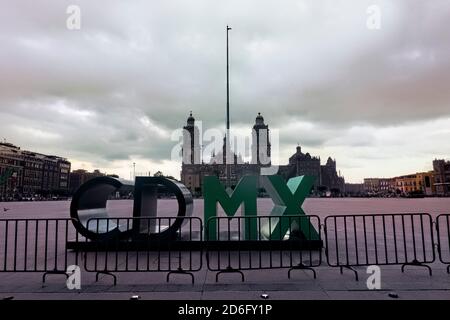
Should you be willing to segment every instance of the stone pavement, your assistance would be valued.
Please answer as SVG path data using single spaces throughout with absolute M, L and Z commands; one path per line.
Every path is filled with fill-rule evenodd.
M 41 284 L 41 273 L 22 273 L 0 274 L 0 298 L 12 297 L 16 299 L 128 299 L 133 295 L 138 295 L 143 299 L 175 299 L 188 300 L 192 299 L 261 300 L 261 294 L 268 294 L 269 299 L 387 299 L 450 299 L 450 275 L 446 273 L 445 265 L 436 263 L 432 265 L 434 276 L 430 276 L 424 267 L 407 266 L 405 272 L 401 273 L 400 266 L 381 266 L 381 290 L 368 290 L 366 283 L 368 276 L 364 267 L 358 267 L 360 280 L 356 281 L 352 272 L 346 269 L 341 276 L 338 268 L 323 266 L 317 268 L 317 279 L 314 279 L 311 272 L 307 270 L 294 270 L 289 281 L 286 269 L 245 271 L 245 282 L 241 282 L 239 274 L 222 274 L 217 284 L 215 280 L 215 273 L 204 269 L 195 273 L 195 284 L 191 285 L 189 276 L 172 274 L 170 283 L 166 283 L 166 273 L 117 273 L 118 283 L 114 287 L 111 276 L 101 275 L 99 281 L 95 282 L 95 274 L 82 271 L 82 290 L 70 290 L 66 288 L 64 275 L 49 275 L 45 284 Z M 389 297 L 390 293 L 395 293 L 399 298 Z

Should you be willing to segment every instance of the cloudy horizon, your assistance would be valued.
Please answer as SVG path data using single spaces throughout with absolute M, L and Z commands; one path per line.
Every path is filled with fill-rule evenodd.
M 303 151 L 321 157 L 322 165 L 329 156 L 337 160 L 337 168 L 348 182 L 361 182 L 366 177 L 390 177 L 431 170 L 433 158 L 450 159 L 450 30 L 446 25 L 450 18 L 450 4 L 444 0 L 428 1 L 255 1 L 169 1 L 162 3 L 154 1 L 41 1 L 31 10 L 27 1 L 0 4 L 0 120 L 0 137 L 25 149 L 66 157 L 72 162 L 72 169 L 97 169 L 129 178 L 134 161 L 138 173 L 161 171 L 179 178 L 181 163 L 169 159 L 175 142 L 171 140 L 171 133 L 185 124 L 190 111 L 208 128 L 224 128 L 226 99 L 225 28 L 230 24 L 230 102 L 232 131 L 250 131 L 259 111 L 270 128 L 280 132 L 280 164 L 286 164 L 298 143 Z M 68 5 L 78 5 L 81 10 L 81 30 L 69 30 L 66 25 Z M 377 5 L 381 10 L 380 29 L 372 30 L 366 26 L 369 5 Z

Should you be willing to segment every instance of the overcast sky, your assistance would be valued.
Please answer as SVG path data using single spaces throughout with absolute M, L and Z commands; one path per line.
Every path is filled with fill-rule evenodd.
M 137 172 L 160 171 L 178 177 L 182 165 L 169 159 L 175 142 L 170 139 L 172 131 L 184 125 L 190 109 L 205 127 L 224 127 L 226 102 L 225 27 L 230 24 L 230 77 L 232 130 L 250 130 L 259 111 L 271 128 L 280 130 L 280 162 L 285 164 L 299 142 L 304 151 L 321 157 L 323 163 L 329 155 L 336 159 L 338 168 L 349 182 L 360 182 L 365 177 L 387 177 L 431 169 L 433 158 L 450 158 L 450 4 L 448 0 L 330 1 L 116 1 L 0 1 L 0 137 L 25 149 L 67 157 L 72 163 L 72 168 L 99 169 L 129 178 L 133 161 Z M 81 30 L 68 30 L 66 8 L 73 3 L 81 8 Z M 380 29 L 372 30 L 367 27 L 367 7 L 373 3 L 381 9 Z

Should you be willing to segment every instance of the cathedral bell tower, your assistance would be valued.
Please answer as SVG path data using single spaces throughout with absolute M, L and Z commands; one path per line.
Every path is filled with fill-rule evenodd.
M 257 117 L 256 117 L 252 132 L 252 164 L 269 165 L 271 164 L 271 145 L 269 139 L 269 126 L 264 123 L 264 117 L 259 112 Z
M 199 137 L 199 130 L 195 123 L 195 119 L 192 115 L 191 111 L 187 121 L 187 125 L 183 127 L 183 137 L 182 154 L 183 164 L 201 164 L 200 152 Z

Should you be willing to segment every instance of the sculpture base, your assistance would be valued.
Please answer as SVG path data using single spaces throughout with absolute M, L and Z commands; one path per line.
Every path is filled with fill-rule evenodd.
M 129 241 L 118 240 L 118 241 L 99 242 L 87 241 L 67 241 L 67 249 L 78 251 L 201 251 L 205 250 L 212 251 L 284 251 L 311 250 L 321 250 L 323 246 L 323 240 L 298 240 L 294 241 L 288 240 L 261 240 L 257 241 L 251 240 L 245 240 L 237 241 L 233 240 L 227 241 L 193 241 L 179 240 L 161 243 L 150 241 L 143 241 L 139 240 Z

